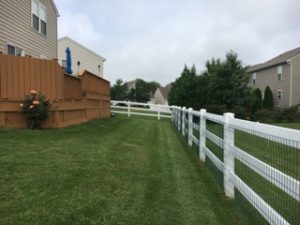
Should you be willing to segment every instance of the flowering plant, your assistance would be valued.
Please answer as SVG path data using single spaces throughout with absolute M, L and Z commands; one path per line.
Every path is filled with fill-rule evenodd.
M 29 128 L 33 129 L 40 128 L 40 125 L 42 121 L 49 117 L 49 114 L 51 102 L 43 95 L 34 90 L 31 90 L 29 95 L 26 95 L 24 99 L 22 104 L 20 104 L 23 113 L 25 114 L 27 122 Z

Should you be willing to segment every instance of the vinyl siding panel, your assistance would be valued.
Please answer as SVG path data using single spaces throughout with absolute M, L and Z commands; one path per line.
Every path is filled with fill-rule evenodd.
M 39 32 L 32 28 L 31 23 L 31 0 L 8 0 L 0 0 L 0 51 L 6 54 L 7 52 L 7 43 L 11 44 L 24 50 L 26 54 L 39 58 L 43 55 L 50 59 L 57 58 L 57 19 L 56 12 L 50 0 L 40 0 L 43 5 L 47 8 L 47 35 L 40 34 Z
M 277 80 L 277 66 L 258 71 L 256 71 L 256 83 L 253 87 L 251 80 L 252 81 L 250 78 L 250 84 L 253 88 L 257 88 L 258 86 L 262 92 L 262 94 L 264 94 L 265 88 L 269 85 L 273 93 L 274 102 L 276 106 L 283 107 L 288 107 L 289 105 L 290 82 L 290 65 L 288 64 L 282 64 L 282 80 L 280 81 Z M 283 95 L 281 100 L 280 101 L 277 97 L 277 90 L 281 90 L 283 91 Z M 252 72 L 250 75 L 252 79 L 252 74 Z
M 299 55 L 295 57 L 291 60 L 292 68 L 292 105 L 295 105 L 300 104 L 300 55 Z
M 66 55 L 65 51 L 67 47 L 69 47 L 71 51 L 72 63 L 73 74 L 78 74 L 78 69 L 77 62 L 80 61 L 80 64 L 79 71 L 86 70 L 100 77 L 103 77 L 103 58 L 97 55 L 90 51 L 68 38 L 63 38 L 58 40 L 58 57 L 60 65 L 63 62 L 61 61 L 66 59 Z M 100 70 L 99 72 L 98 65 L 100 65 Z

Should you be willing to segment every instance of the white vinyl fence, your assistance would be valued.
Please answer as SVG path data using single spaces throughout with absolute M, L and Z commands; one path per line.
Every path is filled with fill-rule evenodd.
M 230 198 L 235 198 L 235 189 L 237 189 L 244 197 L 270 224 L 283 225 L 290 224 L 290 222 L 280 214 L 258 194 L 241 178 L 235 173 L 235 164 L 237 160 L 247 167 L 255 172 L 256 176 L 260 176 L 268 181 L 282 192 L 287 194 L 289 198 L 296 202 L 296 206 L 299 206 L 300 196 L 300 182 L 294 177 L 285 173 L 248 153 L 235 145 L 235 136 L 236 132 L 245 133 L 250 135 L 254 135 L 259 139 L 267 139 L 269 145 L 277 145 L 288 146 L 292 151 L 296 151 L 296 158 L 299 159 L 300 149 L 300 131 L 296 130 L 248 121 L 234 118 L 234 114 L 230 113 L 226 113 L 222 116 L 209 113 L 204 109 L 197 111 L 180 107 L 172 106 L 172 121 L 183 135 L 188 137 L 188 142 L 189 146 L 196 145 L 199 150 L 199 158 L 204 161 L 208 158 L 223 174 L 223 182 L 225 195 Z M 213 153 L 206 143 L 207 139 L 223 150 L 223 161 Z M 223 134 L 223 139 L 207 129 L 207 126 L 212 123 L 216 124 L 222 128 Z M 300 212 L 296 210 L 296 218 L 294 223 L 300 224 Z M 300 165 L 295 169 L 298 179 Z M 288 154 L 288 148 L 284 154 Z
M 128 101 L 119 101 L 113 100 L 112 99 L 111 104 L 112 113 L 125 114 L 129 116 L 127 117 L 131 117 L 131 115 L 135 115 L 146 116 L 157 117 L 159 121 L 160 119 L 161 118 L 171 118 L 171 113 L 170 106 L 166 105 L 161 105 L 145 103 L 132 102 Z

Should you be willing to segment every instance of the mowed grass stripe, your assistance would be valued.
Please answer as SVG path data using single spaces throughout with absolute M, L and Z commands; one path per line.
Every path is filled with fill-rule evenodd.
M 224 198 L 221 190 L 213 182 L 207 174 L 207 170 L 187 145 L 184 139 L 175 129 L 169 120 L 158 121 L 150 118 L 135 118 L 129 119 L 120 115 L 115 118 L 94 121 L 84 124 L 63 129 L 57 129 L 37 131 L 0 129 L 0 136 L 1 145 L 0 154 L 0 224 L 115 224 L 242 224 L 246 223 L 235 212 L 231 202 Z

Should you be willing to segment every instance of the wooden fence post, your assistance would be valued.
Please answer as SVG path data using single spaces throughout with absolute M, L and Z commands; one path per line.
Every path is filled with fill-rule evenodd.
M 230 198 L 234 198 L 235 193 L 234 192 L 234 184 L 230 178 L 232 173 L 234 173 L 234 155 L 232 149 L 233 144 L 234 146 L 234 129 L 230 126 L 230 122 L 233 117 L 234 119 L 234 114 L 232 113 L 224 113 L 225 122 L 224 127 L 224 171 L 223 169 L 224 177 L 224 191 L 226 196 Z
M 199 156 L 201 160 L 202 161 L 204 162 L 206 157 L 205 155 L 206 137 L 206 119 L 205 117 L 206 113 L 206 109 L 201 109 L 200 111 L 199 128 Z
M 188 110 L 188 143 L 191 147 L 192 146 L 193 140 L 192 141 L 193 129 L 193 116 L 192 112 L 193 110 L 194 109 L 190 108 Z
M 128 106 L 127 104 L 128 108 L 128 117 L 132 116 L 130 114 L 130 101 L 128 101 Z
M 183 107 L 182 112 L 182 135 L 185 136 L 185 119 L 186 111 L 186 107 Z

